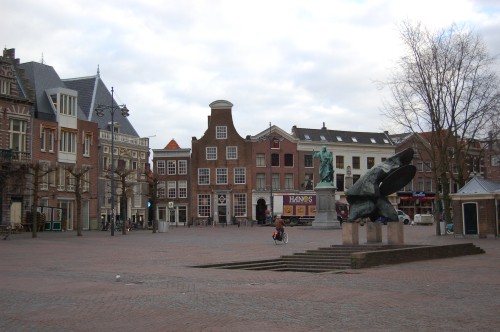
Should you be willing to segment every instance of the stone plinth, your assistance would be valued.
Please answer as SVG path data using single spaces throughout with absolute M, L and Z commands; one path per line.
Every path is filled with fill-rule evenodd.
M 366 224 L 367 228 L 367 243 L 382 243 L 382 227 L 381 223 L 377 222 L 369 222 Z
M 342 225 L 342 235 L 343 245 L 358 245 L 359 243 L 359 224 L 357 223 L 344 222 Z
M 312 228 L 325 229 L 340 229 L 340 223 L 337 219 L 337 213 L 335 207 L 335 194 L 336 188 L 329 183 L 321 183 L 315 188 L 316 196 L 316 210 L 315 219 L 312 223 Z
M 388 222 L 387 228 L 388 226 L 387 232 L 388 244 L 404 244 L 404 232 L 403 223 L 401 222 Z

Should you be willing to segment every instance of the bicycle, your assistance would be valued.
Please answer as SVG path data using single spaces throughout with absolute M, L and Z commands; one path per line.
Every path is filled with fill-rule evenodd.
M 280 242 L 284 244 L 287 244 L 288 242 L 288 235 L 284 230 L 283 232 L 281 235 L 281 237 L 278 230 L 274 230 L 276 231 L 273 234 L 273 239 L 276 245 Z

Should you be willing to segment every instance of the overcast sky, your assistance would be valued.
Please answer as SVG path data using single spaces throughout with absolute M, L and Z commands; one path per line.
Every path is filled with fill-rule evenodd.
M 190 148 L 192 136 L 200 138 L 206 129 L 210 102 L 221 99 L 233 102 L 233 117 L 237 131 L 243 137 L 256 134 L 267 128 L 270 122 L 288 132 L 294 126 L 320 129 L 324 121 L 329 129 L 356 131 L 396 131 L 381 114 L 380 110 L 386 91 L 378 89 L 374 82 L 385 80 L 401 54 L 402 47 L 397 26 L 404 20 L 418 21 L 430 28 L 446 27 L 453 23 L 466 24 L 483 36 L 491 55 L 500 54 L 500 0 L 420 0 L 416 1 L 394 0 L 278 0 L 123 0 L 119 1 L 91 0 L 76 1 L 4 0 L 1 6 L 0 35 L 4 48 L 16 48 L 16 55 L 22 62 L 37 61 L 52 65 L 62 79 L 95 75 L 99 65 L 101 77 L 109 89 L 113 86 L 119 103 L 126 104 L 130 111 L 130 120 L 141 137 L 151 136 L 150 148 L 161 149 L 173 138 L 184 148 Z

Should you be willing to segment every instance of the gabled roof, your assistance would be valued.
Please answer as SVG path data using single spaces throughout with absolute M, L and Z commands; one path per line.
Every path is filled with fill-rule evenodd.
M 272 125 L 271 127 L 262 131 L 256 135 L 251 137 L 252 140 L 257 140 L 265 138 L 267 138 L 270 133 L 278 134 L 289 141 L 295 141 L 299 140 L 295 137 L 286 132 L 282 129 L 276 125 Z
M 456 195 L 460 195 L 481 194 L 492 193 L 500 190 L 500 183 L 494 182 L 483 178 L 479 176 L 475 176 L 461 188 L 457 191 Z
M 104 116 L 100 117 L 95 114 L 95 108 L 99 105 L 111 106 L 111 102 L 115 106 L 119 105 L 114 98 L 112 99 L 111 93 L 106 86 L 98 73 L 97 75 L 88 77 L 65 79 L 63 80 L 68 87 L 77 91 L 78 91 L 78 104 L 89 121 L 97 122 L 99 129 L 110 131 L 109 125 L 111 122 L 111 112 L 107 111 L 104 112 Z M 131 136 L 140 137 L 127 118 L 123 116 L 120 112 L 115 111 L 113 120 L 120 125 L 119 132 Z
M 395 145 L 389 136 L 387 132 L 356 132 L 352 131 L 330 130 L 325 127 L 319 129 L 299 128 L 295 126 L 292 129 L 292 135 L 301 140 L 302 141 L 306 141 L 330 143 L 353 144 L 368 145 L 375 144 L 391 146 Z
M 52 66 L 47 65 L 35 62 L 28 62 L 19 65 L 19 68 L 23 69 L 34 90 L 35 90 L 36 100 L 35 109 L 37 113 L 37 117 L 44 120 L 56 121 L 56 115 L 54 112 L 52 105 L 46 92 L 47 89 L 60 88 L 72 89 L 66 86 Z M 77 113 L 77 117 L 80 119 L 85 119 L 85 116 L 78 106 Z
M 180 149 L 180 147 L 177 142 L 173 139 L 165 146 L 165 148 L 163 149 L 168 150 L 175 150 Z

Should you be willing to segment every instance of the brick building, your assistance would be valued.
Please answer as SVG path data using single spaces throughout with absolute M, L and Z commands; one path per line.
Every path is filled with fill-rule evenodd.
M 252 218 L 250 195 L 253 181 L 250 170 L 252 163 L 252 144 L 250 137 L 242 138 L 235 129 L 232 117 L 232 103 L 224 100 L 218 100 L 210 103 L 211 113 L 208 119 L 208 128 L 200 139 L 192 137 L 192 192 L 193 196 L 191 208 L 192 217 L 194 221 L 205 221 L 209 219 L 215 223 L 228 223 L 234 219 L 248 219 Z
M 471 180 L 456 193 L 450 195 L 452 201 L 453 219 L 454 237 L 498 237 L 500 234 L 500 183 L 488 180 L 480 176 L 474 176 Z
M 0 189 L 0 224 L 7 224 L 11 223 L 20 224 L 25 213 L 31 207 L 31 190 L 26 186 L 29 181 L 26 175 L 26 167 L 31 163 L 32 157 L 31 153 L 32 131 L 34 111 L 34 95 L 27 81 L 23 71 L 19 68 L 19 59 L 15 59 L 15 49 L 4 49 L 3 54 L 0 58 Z
M 96 124 L 88 121 L 78 106 L 78 92 L 66 86 L 52 66 L 35 62 L 28 62 L 20 65 L 27 77 L 36 94 L 32 147 L 33 161 L 41 165 L 41 174 L 38 198 L 38 211 L 43 213 L 47 219 L 45 230 L 69 230 L 76 229 L 76 212 L 77 208 L 75 194 L 77 177 L 73 176 L 81 173 L 82 213 L 82 223 L 83 229 L 89 229 L 92 223 L 96 224 L 97 216 L 97 204 L 95 198 L 97 194 L 97 171 L 98 129 Z
M 190 208 L 191 194 L 191 149 L 187 148 L 181 148 L 173 138 L 163 149 L 153 149 L 153 168 L 158 180 L 156 197 L 157 217 L 158 221 L 167 221 L 172 225 L 184 224 L 191 219 L 191 212 Z
M 297 193 L 301 190 L 301 186 L 299 174 L 299 164 L 297 144 L 299 140 L 276 126 L 270 126 L 270 127 L 251 138 L 252 144 L 252 152 L 250 168 L 251 176 L 253 180 L 251 184 L 252 194 L 252 217 L 260 223 L 265 222 L 265 214 L 266 210 L 274 213 L 274 196 L 281 195 L 288 193 Z

